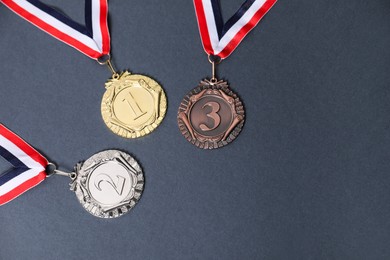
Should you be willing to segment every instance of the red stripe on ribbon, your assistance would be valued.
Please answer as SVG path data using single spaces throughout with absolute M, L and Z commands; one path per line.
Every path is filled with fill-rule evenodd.
M 101 0 L 100 3 L 100 25 L 102 34 L 103 44 L 102 49 L 103 55 L 109 54 L 110 50 L 110 36 L 107 22 L 108 16 L 108 7 L 107 0 Z
M 19 196 L 25 192 L 36 186 L 43 181 L 46 177 L 46 175 L 44 171 L 42 171 L 36 176 L 28 180 L 12 190 L 5 194 L 1 196 L 0 197 L 0 206 L 3 205 Z
M 203 46 L 204 49 L 207 54 L 212 55 L 214 54 L 214 50 L 213 50 L 211 42 L 208 28 L 204 9 L 202 0 L 194 0 L 194 2 L 197 18 L 199 31 L 200 33 Z
M 1 0 L 7 7 L 26 20 L 32 23 L 37 27 L 51 35 L 61 41 L 69 45 L 93 59 L 97 59 L 106 54 L 110 53 L 110 39 L 108 31 L 107 18 L 108 9 L 107 4 L 107 0 L 101 0 L 100 3 L 101 10 L 99 23 L 101 27 L 103 40 L 103 51 L 99 52 L 93 49 L 74 38 L 59 30 L 47 23 L 18 5 L 14 1 L 10 0 Z
M 265 15 L 272 7 L 277 1 L 278 0 L 269 0 L 264 3 L 264 4 L 255 14 L 251 20 L 243 27 L 241 29 L 229 43 L 218 55 L 219 56 L 223 59 L 229 56 L 238 46 L 244 38 L 260 21 Z
M 211 41 L 210 35 L 210 31 L 208 27 L 206 16 L 206 12 L 214 12 L 214 10 L 205 10 L 202 0 L 193 0 L 197 17 L 198 25 L 202 42 L 206 53 L 210 55 L 217 55 L 221 58 L 224 59 L 230 55 L 238 46 L 244 38 L 260 21 L 264 16 L 272 7 L 278 0 L 267 0 L 253 16 L 250 21 L 246 24 L 231 38 L 229 42 L 222 51 L 214 50 Z M 219 38 L 219 36 L 217 35 L 214 37 Z
M 42 155 L 26 142 L 14 133 L 5 127 L 4 125 L 0 124 L 0 134 L 4 136 L 7 139 L 14 144 L 29 156 L 34 160 L 45 168 L 48 164 L 48 162 L 46 158 L 42 156 Z

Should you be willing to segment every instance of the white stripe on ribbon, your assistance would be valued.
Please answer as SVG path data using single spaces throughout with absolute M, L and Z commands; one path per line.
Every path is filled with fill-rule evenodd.
M 218 30 L 216 22 L 215 15 L 212 2 L 216 0 L 201 0 L 206 22 L 208 34 L 211 45 L 212 50 L 214 55 L 218 55 L 222 52 L 225 51 L 228 46 L 235 38 L 239 39 L 239 42 L 235 43 L 235 46 L 230 46 L 231 49 L 229 54 L 225 55 L 225 57 L 231 55 L 230 54 L 238 45 L 243 39 L 243 37 L 238 37 L 238 33 L 253 20 L 255 16 L 258 12 L 269 0 L 258 0 L 254 1 L 250 7 L 245 12 L 239 20 L 223 35 L 221 39 L 219 37 Z M 253 24 L 245 34 L 254 28 Z M 261 20 L 260 16 L 256 23 L 257 24 Z M 269 6 L 267 10 L 264 11 L 267 13 L 270 7 Z
M 217 55 L 223 50 L 236 35 L 253 17 L 259 9 L 263 6 L 266 1 L 267 0 L 256 0 L 252 5 L 247 11 L 225 34 L 222 38 L 221 40 L 218 40 L 217 47 L 214 49 Z
M 218 34 L 218 32 L 216 24 L 213 10 L 211 0 L 202 0 L 207 24 L 207 28 L 209 33 L 210 41 L 215 55 L 217 55 L 216 51 L 219 47 L 219 42 L 220 42 Z M 217 52 L 220 53 L 220 52 L 221 51 Z
M 94 28 L 93 39 L 83 34 L 43 11 L 28 2 L 24 0 L 14 0 L 13 2 L 37 17 L 46 23 L 52 26 L 58 30 L 81 42 L 82 43 L 97 52 L 102 52 L 102 38 L 100 28 L 100 6 L 99 1 L 92 1 L 92 5 L 94 6 L 92 13 L 93 17 L 98 19 L 99 23 L 92 23 L 93 27 L 99 27 L 98 29 Z M 94 34 L 96 30 L 96 35 Z
M 34 160 L 16 145 L 4 137 L 5 136 L 0 135 L 0 142 L 3 147 L 16 157 L 30 169 L 22 173 L 0 186 L 0 196 L 4 195 L 25 182 L 30 179 L 36 176 L 41 172 L 45 170 L 43 166 Z
M 42 28 L 41 26 L 35 25 L 44 31 L 50 34 L 59 40 L 69 45 L 90 57 L 96 59 L 99 54 L 104 55 L 107 51 L 103 52 L 103 37 L 100 19 L 101 15 L 101 0 L 91 0 L 92 38 L 90 36 L 80 32 L 48 13 L 42 10 L 25 0 L 8 0 L 10 1 L 0 0 L 2 2 L 7 6 L 15 13 L 19 15 L 26 20 L 30 22 L 28 18 L 25 17 L 12 7 L 13 4 L 24 10 L 28 13 L 45 23 L 78 42 L 78 44 L 59 38 L 46 28 Z M 82 46 L 86 46 L 91 51 L 88 51 Z M 106 26 L 106 20 L 105 22 L 103 26 Z M 96 52 L 92 54 L 91 52 Z
M 99 52 L 102 52 L 103 47 L 102 46 L 103 44 L 102 33 L 100 25 L 100 1 L 91 1 L 92 3 L 92 21 L 98 21 L 96 22 L 92 22 L 92 24 L 93 38 L 99 50 Z

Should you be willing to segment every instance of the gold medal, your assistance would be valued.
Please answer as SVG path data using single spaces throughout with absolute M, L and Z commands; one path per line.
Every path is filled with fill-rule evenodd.
M 86 26 L 82 26 L 54 8 L 41 3 L 38 7 L 27 1 L 23 1 L 23 6 L 17 4 L 7 5 L 10 9 L 36 26 L 57 38 L 61 34 L 60 40 L 73 47 L 102 65 L 107 65 L 112 73 L 112 78 L 106 84 L 107 91 L 104 95 L 101 107 L 101 110 L 104 121 L 110 130 L 120 136 L 127 138 L 135 138 L 143 136 L 150 133 L 160 124 L 164 117 L 167 109 L 167 102 L 165 94 L 162 88 L 157 82 L 150 78 L 142 75 L 133 75 L 126 71 L 120 74 L 116 72 L 111 62 L 110 49 L 111 49 L 109 28 L 108 27 L 108 0 L 90 0 L 85 9 Z
M 127 138 L 136 138 L 144 136 L 152 132 L 162 121 L 166 113 L 167 107 L 167 100 L 164 92 L 162 88 L 155 80 L 143 75 L 135 74 L 126 71 L 121 74 L 114 73 L 112 78 L 106 82 L 106 91 L 102 99 L 101 110 L 103 119 L 108 128 L 117 135 Z

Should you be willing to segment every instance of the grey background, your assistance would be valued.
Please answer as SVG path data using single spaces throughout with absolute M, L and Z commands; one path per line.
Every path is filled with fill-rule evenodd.
M 146 188 L 140 202 L 130 214 L 115 220 L 103 220 L 92 217 L 79 204 L 74 194 L 68 190 L 68 178 L 55 176 L 0 209 L 0 259 L 390 259 L 390 224 L 389 161 L 390 137 L 389 133 L 390 91 L 390 2 L 386 0 L 364 1 L 280 0 L 233 54 L 219 68 L 219 77 L 226 78 L 245 103 L 247 119 L 243 132 L 230 146 L 214 151 L 202 151 L 191 145 L 181 136 L 176 123 L 176 113 L 182 97 L 210 73 L 210 66 L 201 45 L 191 0 L 139 1 L 110 0 L 110 25 L 112 37 L 112 51 L 117 68 L 150 75 L 164 85 L 169 101 L 169 109 L 165 120 L 153 134 L 138 140 L 126 140 L 114 135 L 105 127 L 100 114 L 100 104 L 109 71 L 75 50 L 45 34 L 0 5 L 0 86 L 0 121 L 24 138 L 65 170 L 70 170 L 78 162 L 101 150 L 115 148 L 126 150 L 136 157 L 142 165 L 146 178 Z M 48 1 L 83 22 L 83 1 Z M 223 0 L 224 17 L 230 16 L 240 5 L 241 0 Z M 0 170 L 10 167 L 2 160 Z

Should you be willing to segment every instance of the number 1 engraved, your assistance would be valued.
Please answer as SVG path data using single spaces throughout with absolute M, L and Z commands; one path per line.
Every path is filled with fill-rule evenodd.
M 208 102 L 201 108 L 203 109 L 206 107 L 211 107 L 212 111 L 210 113 L 206 114 L 209 118 L 213 119 L 214 122 L 212 127 L 211 128 L 204 124 L 200 124 L 199 126 L 201 130 L 206 131 L 210 131 L 216 129 L 219 125 L 221 121 L 221 117 L 220 116 L 217 112 L 219 112 L 220 108 L 220 105 L 216 102 Z
M 122 101 L 122 102 L 126 102 L 132 111 L 134 115 L 133 120 L 135 120 L 146 114 L 148 112 L 143 112 L 138 104 L 132 95 L 130 91 L 128 93 Z
M 113 179 L 108 175 L 103 173 L 97 176 L 94 183 L 96 188 L 100 191 L 102 191 L 101 187 L 101 183 L 104 182 L 105 182 L 111 185 L 117 193 L 118 195 L 122 195 L 124 186 L 125 184 L 125 178 L 121 176 L 117 175 L 117 183 L 114 183 Z

